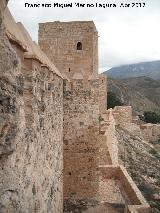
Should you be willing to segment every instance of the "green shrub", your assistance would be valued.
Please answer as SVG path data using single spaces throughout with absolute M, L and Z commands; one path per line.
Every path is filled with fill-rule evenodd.
M 140 119 L 141 119 L 147 123 L 151 123 L 155 124 L 160 123 L 160 114 L 156 112 L 149 111 L 145 111 L 147 112 L 144 112 L 143 117 L 141 115 Z
M 148 183 L 142 182 L 138 187 L 143 194 L 147 200 L 152 200 L 154 192 L 154 190 L 150 184 Z
M 160 145 L 160 139 L 152 141 L 149 142 L 152 143 L 154 145 Z
M 150 153 L 157 158 L 160 159 L 160 154 L 157 150 L 153 148 L 154 149 L 151 149 Z
M 107 94 L 107 108 L 109 109 L 110 108 L 114 108 L 116 106 L 123 106 L 124 105 L 121 101 L 116 95 L 115 93 L 109 91 Z

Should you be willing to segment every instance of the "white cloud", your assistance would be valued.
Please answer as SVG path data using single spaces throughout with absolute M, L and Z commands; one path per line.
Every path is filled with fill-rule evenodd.
M 52 3 L 56 2 L 63 3 L 75 2 L 106 3 L 104 0 L 100 1 L 101 0 L 78 0 L 80 1 L 73 0 L 67 1 L 69 0 L 34 0 L 10 0 L 9 7 L 13 15 L 17 21 L 21 21 L 25 26 L 32 36 L 33 40 L 37 40 L 38 32 L 38 23 L 41 22 L 53 21 L 58 20 L 62 21 L 83 20 L 94 20 L 100 35 L 99 43 L 100 67 L 111 67 L 122 64 L 134 63 L 136 62 L 152 60 L 160 60 L 160 44 L 159 40 L 160 36 L 160 29 L 158 24 L 160 23 L 160 0 L 149 0 L 139 1 L 146 3 L 146 7 L 142 8 L 108 8 L 104 9 L 100 8 L 80 8 L 82 9 L 74 8 L 25 8 L 24 5 L 25 2 L 32 3 Z M 112 1 L 110 0 L 106 2 L 108 3 L 117 3 L 121 0 L 116 0 Z M 134 2 L 134 0 L 129 0 L 126 2 Z

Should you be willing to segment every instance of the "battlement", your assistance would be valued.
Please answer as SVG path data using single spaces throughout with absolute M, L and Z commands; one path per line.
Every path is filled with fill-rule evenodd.
M 143 136 L 146 141 L 151 142 L 152 140 L 152 142 L 160 140 L 160 124 L 154 124 L 149 123 L 145 124 L 141 124 L 140 126 L 141 130 Z
M 107 92 L 106 75 L 98 75 L 98 34 L 95 26 L 92 21 L 86 22 L 56 22 L 40 24 L 39 35 L 39 42 L 42 49 L 33 41 L 30 36 L 21 23 L 16 23 L 7 8 L 3 18 L 1 13 L 6 3 L 2 0 L 0 3 L 0 17 L 3 27 L 0 26 L 2 44 L 0 54 L 0 59 L 1 89 L 1 98 L 0 113 L 2 118 L 0 131 L 2 143 L 0 153 L 1 169 L 0 182 L 4 182 L 0 186 L 1 195 L 0 202 L 0 212 L 45 212 L 63 213 L 63 198 L 70 206 L 70 200 L 74 201 L 74 207 L 76 201 L 81 201 L 84 209 L 84 203 L 93 200 L 97 203 L 110 202 L 116 206 L 117 204 L 128 205 L 127 201 L 131 193 L 131 198 L 136 199 L 131 203 L 140 205 L 144 203 L 137 202 L 136 192 L 129 182 L 130 177 L 126 175 L 124 170 L 118 165 L 118 142 L 115 133 L 115 125 L 114 114 L 118 115 L 117 120 L 118 124 L 131 122 L 131 110 L 129 107 L 123 108 L 115 108 L 112 116 L 112 110 L 106 112 L 106 94 Z M 119 182 L 126 192 L 126 196 L 123 196 L 123 191 L 119 186 Z M 105 210 L 100 212 L 113 212 L 105 208 Z M 73 211 L 69 207 L 69 212 Z
M 130 106 L 116 106 L 113 110 L 113 115 L 117 125 L 120 124 L 132 123 L 132 118 L 133 120 L 132 115 L 132 107 Z

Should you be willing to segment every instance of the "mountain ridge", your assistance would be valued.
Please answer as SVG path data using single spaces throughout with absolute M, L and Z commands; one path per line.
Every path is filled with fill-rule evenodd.
M 131 105 L 135 114 L 143 114 L 145 110 L 146 111 L 160 111 L 160 80 L 155 80 L 148 77 L 138 77 L 134 78 L 118 79 L 108 78 L 108 91 L 115 93 L 118 98 L 126 105 Z
M 115 67 L 114 67 L 104 72 L 108 77 L 116 79 L 122 79 L 134 77 L 142 77 L 146 76 L 147 77 L 155 79 L 153 80 L 160 79 L 160 60 L 158 60 L 156 61 L 143 62 L 132 64 L 123 65 Z

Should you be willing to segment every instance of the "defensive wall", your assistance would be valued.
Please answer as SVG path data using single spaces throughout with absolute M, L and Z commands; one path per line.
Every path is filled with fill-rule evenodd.
M 149 142 L 150 141 L 154 142 L 155 140 L 155 142 L 159 140 L 160 140 L 160 124 L 154 124 L 149 123 L 145 124 L 141 124 L 140 126 L 142 134 L 145 140 Z
M 1 20 L 3 21 L 1 27 L 1 51 L 0 71 L 1 77 L 1 102 L 0 106 L 1 112 L 1 122 L 0 165 L 0 212 L 4 213 L 9 212 L 53 212 L 58 213 L 63 212 L 63 192 L 62 194 L 63 176 L 62 172 L 63 166 L 63 77 L 38 46 L 34 43 L 21 23 L 16 23 L 6 7 L 4 15 L 2 18 L 2 10 L 4 10 L 4 5 L 5 1 L 0 1 L 1 11 Z
M 106 78 L 102 75 L 98 75 L 98 35 L 94 24 L 91 22 L 56 23 L 43 25 L 40 28 L 40 45 L 47 55 L 44 54 L 40 48 L 31 38 L 21 23 L 16 23 L 6 7 L 6 1 L 2 0 L 0 3 L 0 49 L 0 75 L 1 79 L 0 83 L 1 87 L 0 114 L 1 121 L 0 128 L 1 133 L 0 138 L 0 212 L 4 213 L 8 212 L 31 213 L 51 212 L 58 213 L 63 212 L 63 199 L 87 199 L 91 198 L 101 202 L 109 201 L 116 205 L 121 198 L 126 212 L 148 212 L 149 207 L 129 176 L 126 170 L 117 164 L 118 155 L 117 140 L 115 136 L 115 129 L 116 119 L 110 110 L 106 112 Z M 128 109 L 125 118 L 123 118 L 123 110 L 119 112 L 118 123 L 130 122 L 130 109 Z M 72 33 L 73 37 L 69 38 Z M 47 35 L 45 40 L 45 32 Z M 59 35 L 59 39 L 55 38 Z M 55 66 L 59 67 L 59 71 Z

